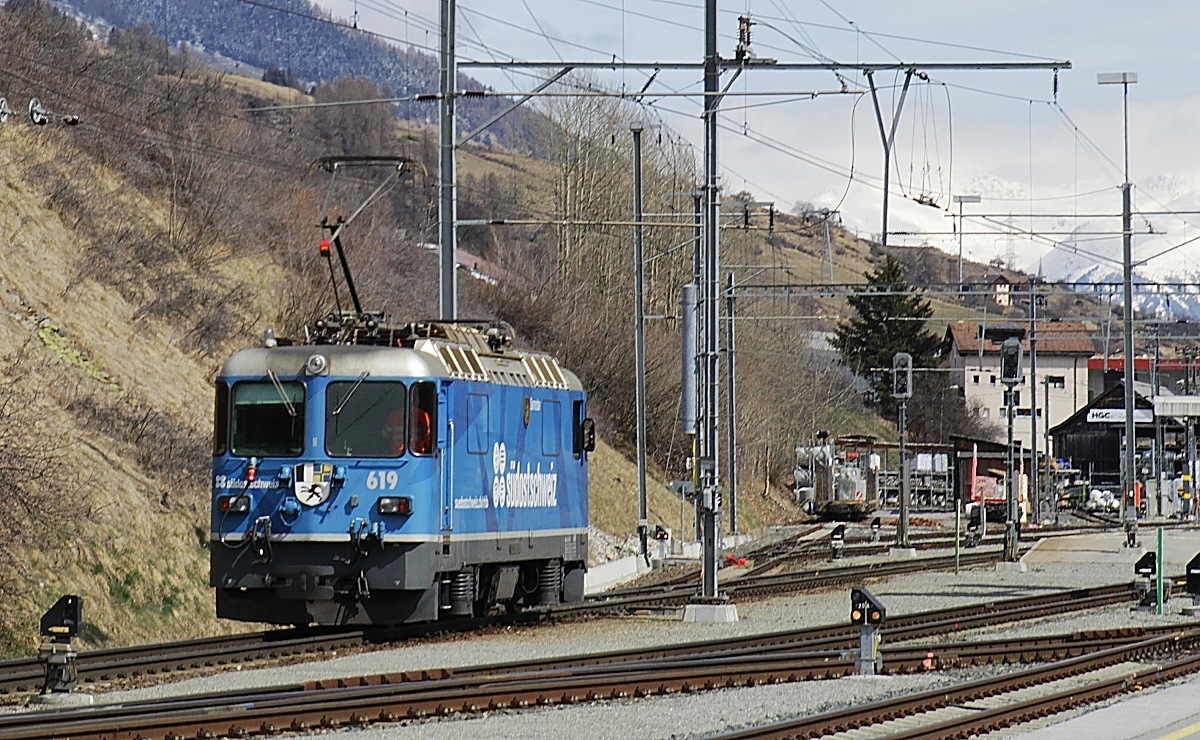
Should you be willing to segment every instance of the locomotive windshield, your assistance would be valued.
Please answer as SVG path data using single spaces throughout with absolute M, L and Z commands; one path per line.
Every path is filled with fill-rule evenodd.
M 238 456 L 279 456 L 294 457 L 302 454 L 304 441 L 305 395 L 304 385 L 298 382 L 248 381 L 235 384 L 233 390 L 232 454 Z
M 406 388 L 402 382 L 375 382 L 358 380 L 330 382 L 326 391 L 326 452 L 333 457 L 357 457 L 378 458 L 399 457 L 404 453 L 406 436 Z

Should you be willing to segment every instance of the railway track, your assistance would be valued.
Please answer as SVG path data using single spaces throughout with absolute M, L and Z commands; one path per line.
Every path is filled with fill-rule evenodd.
M 818 537 L 811 537 L 826 527 L 818 526 L 803 530 L 787 538 L 744 553 L 744 557 L 754 564 L 750 569 L 738 575 L 734 579 L 755 577 L 794 563 L 830 558 L 831 541 L 829 531 Z M 851 531 L 847 537 L 842 553 L 843 557 L 867 556 L 884 554 L 895 546 L 893 537 L 884 532 L 878 539 L 861 536 L 862 532 Z M 1025 534 L 1026 539 L 1032 541 L 1043 538 L 1065 536 L 1119 529 L 1120 523 L 1097 522 L 1065 527 L 1043 527 Z M 915 532 L 910 534 L 910 546 L 916 550 L 951 549 L 955 544 L 954 535 L 940 532 Z M 700 568 L 695 567 L 671 578 L 658 582 L 655 586 L 681 585 L 699 582 Z M 991 544 L 997 542 L 994 537 L 983 544 Z
M 635 593 L 623 592 L 592 599 L 582 603 L 495 617 L 381 628 L 355 629 L 324 627 L 293 628 L 125 648 L 110 648 L 81 652 L 76 662 L 81 682 L 91 684 L 133 679 L 139 677 L 208 670 L 227 665 L 259 661 L 273 661 L 404 641 L 446 632 L 467 632 L 492 627 L 533 624 L 556 618 L 567 618 L 619 611 L 678 608 L 696 597 L 694 586 L 655 586 Z M 724 590 L 734 599 L 790 593 L 927 570 L 952 568 L 954 558 L 945 556 L 866 565 L 828 567 L 805 572 L 730 581 Z M 45 673 L 35 658 L 0 661 L 0 696 L 30 693 L 39 690 Z M 997 562 L 999 551 L 964 554 L 961 565 L 968 566 Z
M 549 618 L 545 612 L 525 612 L 500 619 L 478 619 L 366 629 L 326 627 L 299 627 L 164 643 L 82 651 L 75 662 L 82 684 L 92 684 L 216 668 L 222 666 L 335 653 L 339 651 L 420 638 L 439 633 L 472 631 L 491 626 L 539 623 Z M 40 689 L 45 672 L 35 657 L 0 661 L 0 695 L 31 693 Z
M 67 711 L 0 716 L 0 740 L 26 740 L 37 737 L 162 739 L 240 737 L 483 711 L 674 693 L 841 676 L 853 672 L 853 659 L 844 649 L 857 641 L 857 630 L 846 624 L 727 640 L 469 668 L 411 672 L 291 685 L 248 693 L 230 692 Z M 1010 663 L 1109 652 L 1174 638 L 1170 628 L 1106 631 L 1019 639 L 998 646 L 995 640 L 930 644 L 894 644 L 905 640 L 991 624 L 1002 624 L 1042 615 L 1132 599 L 1132 587 L 1117 585 L 902 616 L 885 627 L 885 671 L 908 672 L 986 663 Z
M 1189 653 L 1200 648 L 1200 628 L 1176 627 L 1170 631 L 1133 642 L 1015 672 L 857 706 L 712 736 L 712 740 L 778 740 L 835 736 L 858 728 L 871 727 L 895 740 L 969 737 L 994 731 L 1200 671 L 1200 655 Z M 1152 660 L 1187 653 L 1148 668 L 1131 668 L 1116 675 L 1067 684 L 1067 680 L 1135 661 Z M 1030 688 L 1050 685 L 1049 690 L 1029 692 Z M 1004 696 L 1014 696 L 1013 701 L 995 701 Z M 904 722 L 919 715 L 920 721 Z M 1056 682 L 1063 682 L 1063 688 L 1054 688 Z
M 729 579 L 722 584 L 721 590 L 732 599 L 788 593 L 859 582 L 872 578 L 884 578 L 922 571 L 951 569 L 956 558 L 952 555 L 935 556 L 856 565 L 829 565 L 813 569 L 776 574 L 745 575 Z M 690 584 L 655 584 L 650 586 L 621 589 L 606 592 L 581 605 L 557 608 L 555 612 L 618 609 L 648 608 L 656 604 L 664 606 L 677 606 L 686 603 L 695 596 L 695 587 Z M 1002 550 L 994 546 L 987 548 L 978 548 L 959 554 L 960 567 L 972 567 L 993 564 L 1002 558 Z

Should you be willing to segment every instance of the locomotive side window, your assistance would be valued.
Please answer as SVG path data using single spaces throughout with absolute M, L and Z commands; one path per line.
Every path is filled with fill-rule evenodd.
M 409 437 L 410 451 L 415 455 L 434 455 L 437 447 L 437 408 L 438 402 L 436 386 L 433 382 L 420 382 L 412 384 L 410 396 L 410 418 Z
M 256 456 L 266 457 L 275 456 L 296 457 L 302 453 L 304 445 L 305 389 L 303 383 L 295 382 L 248 381 L 236 383 L 233 388 L 232 454 L 243 457 Z
M 406 388 L 402 382 L 382 382 L 360 381 L 337 381 L 329 383 L 326 390 L 325 445 L 327 453 L 332 457 L 393 458 L 404 454 L 406 443 Z
M 467 410 L 468 426 L 467 430 L 468 452 L 474 454 L 485 454 L 491 451 L 488 444 L 489 436 L 489 412 L 488 395 L 472 393 L 467 395 Z
M 228 411 L 229 403 L 229 387 L 227 383 L 219 380 L 216 384 L 214 419 L 213 456 L 217 456 L 225 453 L 228 447 L 228 441 L 229 431 L 228 427 L 229 415 Z
M 572 448 L 574 457 L 578 460 L 581 456 L 583 451 L 583 437 L 582 432 L 583 410 L 583 401 L 577 400 L 572 402 Z
M 542 404 L 541 420 L 542 424 L 542 451 L 545 456 L 556 456 L 560 454 L 561 448 L 560 438 L 561 432 L 561 405 L 558 401 L 544 400 Z

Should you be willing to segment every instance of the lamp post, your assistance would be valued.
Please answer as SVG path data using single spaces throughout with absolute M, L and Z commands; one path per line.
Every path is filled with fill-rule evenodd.
M 963 195 L 953 195 L 951 200 L 959 205 L 958 232 L 958 245 L 959 249 L 958 260 L 958 280 L 961 293 L 964 283 L 963 254 L 963 203 L 981 203 L 981 196 L 977 194 L 965 194 Z
M 1045 415 L 1044 424 L 1045 462 L 1043 482 L 1046 500 L 1053 512 L 1053 521 L 1056 526 L 1059 522 L 1059 516 L 1058 495 L 1051 482 L 1051 464 L 1052 460 L 1050 431 L 1051 427 L 1050 410 L 1050 378 L 1047 374 L 1043 379 L 1044 391 L 1044 411 Z M 1031 389 L 1035 393 L 1037 389 Z
M 1122 200 L 1123 279 L 1124 359 L 1124 376 L 1125 442 L 1123 474 L 1124 515 L 1127 529 L 1132 535 L 1131 539 L 1136 542 L 1137 511 L 1134 497 L 1135 479 L 1136 430 L 1134 416 L 1134 355 L 1132 289 L 1132 264 L 1131 185 L 1129 179 L 1128 92 L 1129 85 L 1137 82 L 1137 74 L 1133 72 L 1101 73 L 1096 76 L 1099 85 L 1120 84 L 1123 90 L 1124 151 L 1124 181 L 1121 186 Z

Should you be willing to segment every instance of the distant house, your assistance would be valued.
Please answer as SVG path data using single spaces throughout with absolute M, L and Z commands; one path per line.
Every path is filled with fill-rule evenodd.
M 992 279 L 988 284 L 991 290 L 993 299 L 996 304 L 1004 308 L 1008 308 L 1013 304 L 1014 294 L 1028 287 L 1029 282 L 1001 274 Z
M 1082 322 L 1040 321 L 1037 330 L 1037 415 L 1033 415 L 1031 401 L 1028 323 L 986 323 L 965 321 L 950 323 L 947 328 L 948 362 L 953 371 L 947 381 L 948 386 L 957 384 L 969 408 L 976 404 L 984 417 L 1007 423 L 1004 386 L 1000 381 L 1000 345 L 1009 335 L 1021 339 L 1024 353 L 1023 377 L 1014 390 L 1014 438 L 1029 448 L 1031 440 L 1031 420 L 1036 418 L 1039 441 L 1045 429 L 1047 383 L 1049 387 L 1049 418 L 1052 426 L 1060 423 L 1088 403 L 1088 359 L 1095 351 L 1089 330 Z

